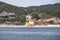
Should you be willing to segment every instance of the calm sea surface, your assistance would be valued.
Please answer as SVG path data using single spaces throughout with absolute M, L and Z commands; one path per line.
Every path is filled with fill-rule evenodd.
M 60 28 L 0 28 L 0 40 L 60 40 Z

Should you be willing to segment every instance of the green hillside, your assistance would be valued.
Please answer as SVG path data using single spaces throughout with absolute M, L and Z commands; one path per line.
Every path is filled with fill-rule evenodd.
M 25 22 L 26 21 L 25 17 L 27 14 L 31 14 L 32 15 L 34 19 L 46 18 L 55 17 L 59 17 L 60 19 L 60 3 L 50 4 L 46 5 L 36 6 L 24 7 L 19 7 L 12 5 L 2 2 L 0 2 L 0 13 L 3 12 L 13 12 L 17 15 L 15 15 L 15 20 L 14 18 L 15 22 L 17 20 L 21 22 Z
M 56 3 L 54 4 L 50 4 L 46 5 L 36 6 L 26 7 L 29 9 L 37 9 L 35 10 L 40 11 L 40 13 L 44 12 L 46 14 L 52 16 L 60 17 L 59 14 L 60 16 L 60 3 Z

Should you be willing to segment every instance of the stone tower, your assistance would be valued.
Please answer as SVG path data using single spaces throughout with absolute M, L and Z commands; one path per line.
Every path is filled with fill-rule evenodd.
M 26 24 L 24 25 L 29 26 L 30 26 L 34 24 L 32 17 L 29 13 L 26 17 Z
M 26 22 L 28 22 L 32 20 L 32 16 L 30 14 L 26 16 Z

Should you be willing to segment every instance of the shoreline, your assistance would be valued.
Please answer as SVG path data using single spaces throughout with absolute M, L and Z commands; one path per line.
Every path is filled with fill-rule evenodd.
M 60 25 L 37 25 L 31 26 L 19 25 L 12 25 L 0 24 L 0 27 L 15 27 L 26 28 L 42 28 L 49 27 L 47 28 L 52 27 L 57 27 L 55 28 L 60 27 Z

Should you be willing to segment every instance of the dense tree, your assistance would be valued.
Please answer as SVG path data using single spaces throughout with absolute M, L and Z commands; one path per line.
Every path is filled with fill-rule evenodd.
M 38 19 L 36 20 L 40 19 L 39 15 L 37 14 L 32 14 L 32 18 L 34 19 Z

